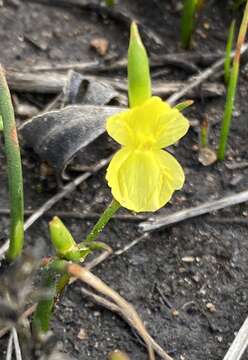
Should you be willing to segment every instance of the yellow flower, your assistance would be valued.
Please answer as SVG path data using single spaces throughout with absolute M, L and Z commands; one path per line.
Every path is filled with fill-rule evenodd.
M 111 189 L 114 197 L 123 207 L 136 212 L 147 211 L 156 211 L 167 203 L 175 190 L 181 189 L 184 183 L 184 173 L 180 165 L 174 157 L 162 149 L 174 143 L 184 136 L 189 128 L 189 124 L 186 118 L 176 109 L 172 108 L 158 97 L 152 97 L 141 105 L 115 115 L 108 118 L 106 128 L 109 135 L 123 147 L 115 154 L 108 167 L 106 178 Z

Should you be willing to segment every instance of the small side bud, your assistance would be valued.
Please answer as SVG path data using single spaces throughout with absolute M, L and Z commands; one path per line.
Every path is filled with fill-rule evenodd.
M 59 218 L 55 216 L 50 222 L 49 224 L 49 228 L 51 240 L 57 252 L 61 257 L 65 257 L 66 255 L 67 254 L 73 252 L 77 250 L 78 252 L 77 245 L 70 232 Z
M 129 103 L 130 107 L 139 106 L 144 102 L 151 97 L 152 92 L 151 87 L 151 81 L 149 63 L 148 55 L 140 37 L 137 25 L 134 21 L 131 25 L 130 39 L 128 53 L 128 89 Z

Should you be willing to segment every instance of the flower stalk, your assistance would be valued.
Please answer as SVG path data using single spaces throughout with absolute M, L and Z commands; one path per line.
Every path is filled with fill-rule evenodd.
M 10 201 L 11 218 L 10 231 L 10 246 L 7 255 L 8 261 L 14 261 L 17 257 L 21 255 L 24 241 L 24 230 L 23 225 L 24 221 L 23 188 L 23 182 L 21 160 L 20 151 L 16 128 L 14 112 L 9 90 L 2 66 L 0 64 L 0 113 L 2 120 L 4 136 L 7 165 L 8 178 Z
M 86 238 L 85 241 L 87 244 L 92 242 L 95 241 L 98 236 L 99 235 L 110 220 L 114 214 L 118 211 L 121 206 L 115 199 L 113 199 L 110 204 L 103 213 L 99 219 Z

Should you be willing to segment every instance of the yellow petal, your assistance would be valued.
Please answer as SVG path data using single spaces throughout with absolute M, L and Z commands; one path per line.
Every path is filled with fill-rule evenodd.
M 184 174 L 182 168 L 174 157 L 168 153 L 162 150 L 152 151 L 141 151 L 137 150 L 133 151 L 127 148 L 122 148 L 114 156 L 108 168 L 106 177 L 109 185 L 111 187 L 114 198 L 124 207 L 137 212 L 156 211 L 167 203 L 176 189 L 180 189 L 183 185 L 184 181 Z
M 188 129 L 189 124 L 186 118 L 176 109 L 172 109 L 168 104 L 164 102 L 158 97 L 152 97 L 141 105 L 108 118 L 106 128 L 109 135 L 119 143 L 123 145 L 135 148 L 158 149 L 171 145 L 184 136 Z
M 159 182 L 160 176 L 160 168 L 157 166 L 156 159 L 153 152 L 149 151 L 144 152 L 138 151 L 133 151 L 126 148 L 123 148 L 115 154 L 108 168 L 106 177 L 109 185 L 111 187 L 114 198 L 124 207 L 137 212 L 144 211 L 153 211 L 159 207 L 156 196 L 153 195 L 156 193 L 156 186 Z
M 156 150 L 156 155 L 161 171 L 162 175 L 161 194 L 164 192 L 166 193 L 168 188 L 170 188 L 173 193 L 174 190 L 178 190 L 182 188 L 185 180 L 185 177 L 184 172 L 181 166 L 178 162 L 172 155 L 167 152 L 163 150 L 158 150 L 157 152 Z
M 133 143 L 133 136 L 134 136 L 131 128 L 130 128 L 128 120 L 132 111 L 133 110 L 127 110 L 112 116 L 107 119 L 106 125 L 106 129 L 109 135 L 117 142 L 122 145 L 127 145 L 131 143 Z
M 189 123 L 187 119 L 176 109 L 170 109 L 170 110 L 161 114 L 157 123 L 157 131 L 155 136 L 156 140 L 155 148 L 160 149 L 169 146 L 173 144 L 181 138 L 187 133 L 189 127 Z

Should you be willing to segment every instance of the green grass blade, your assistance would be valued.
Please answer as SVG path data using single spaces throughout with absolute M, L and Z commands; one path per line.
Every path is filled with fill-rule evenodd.
M 24 240 L 23 217 L 24 209 L 23 200 L 23 183 L 20 151 L 16 129 L 14 111 L 8 86 L 5 77 L 3 69 L 0 64 L 0 114 L 2 118 L 4 136 L 5 146 L 5 150 L 7 161 L 8 180 L 10 199 L 11 218 L 10 233 L 10 246 L 7 255 L 8 260 L 11 261 L 15 260 L 21 254 Z
M 181 42 L 183 47 L 187 49 L 190 46 L 192 34 L 195 26 L 195 20 L 198 2 L 197 0 L 184 0 L 183 3 L 183 8 L 181 18 Z
M 242 21 L 239 32 L 233 64 L 231 71 L 228 85 L 226 102 L 225 107 L 223 118 L 221 126 L 221 131 L 218 152 L 218 159 L 222 161 L 225 157 L 226 150 L 227 144 L 230 128 L 231 123 L 234 104 L 238 80 L 240 63 L 241 49 L 244 43 L 247 30 L 248 22 L 248 0 L 247 1 Z
M 227 43 L 226 48 L 226 52 L 224 66 L 224 76 L 226 84 L 228 85 L 229 78 L 230 78 L 231 60 L 231 54 L 233 45 L 235 30 L 236 21 L 234 19 L 232 22 L 229 30 Z

